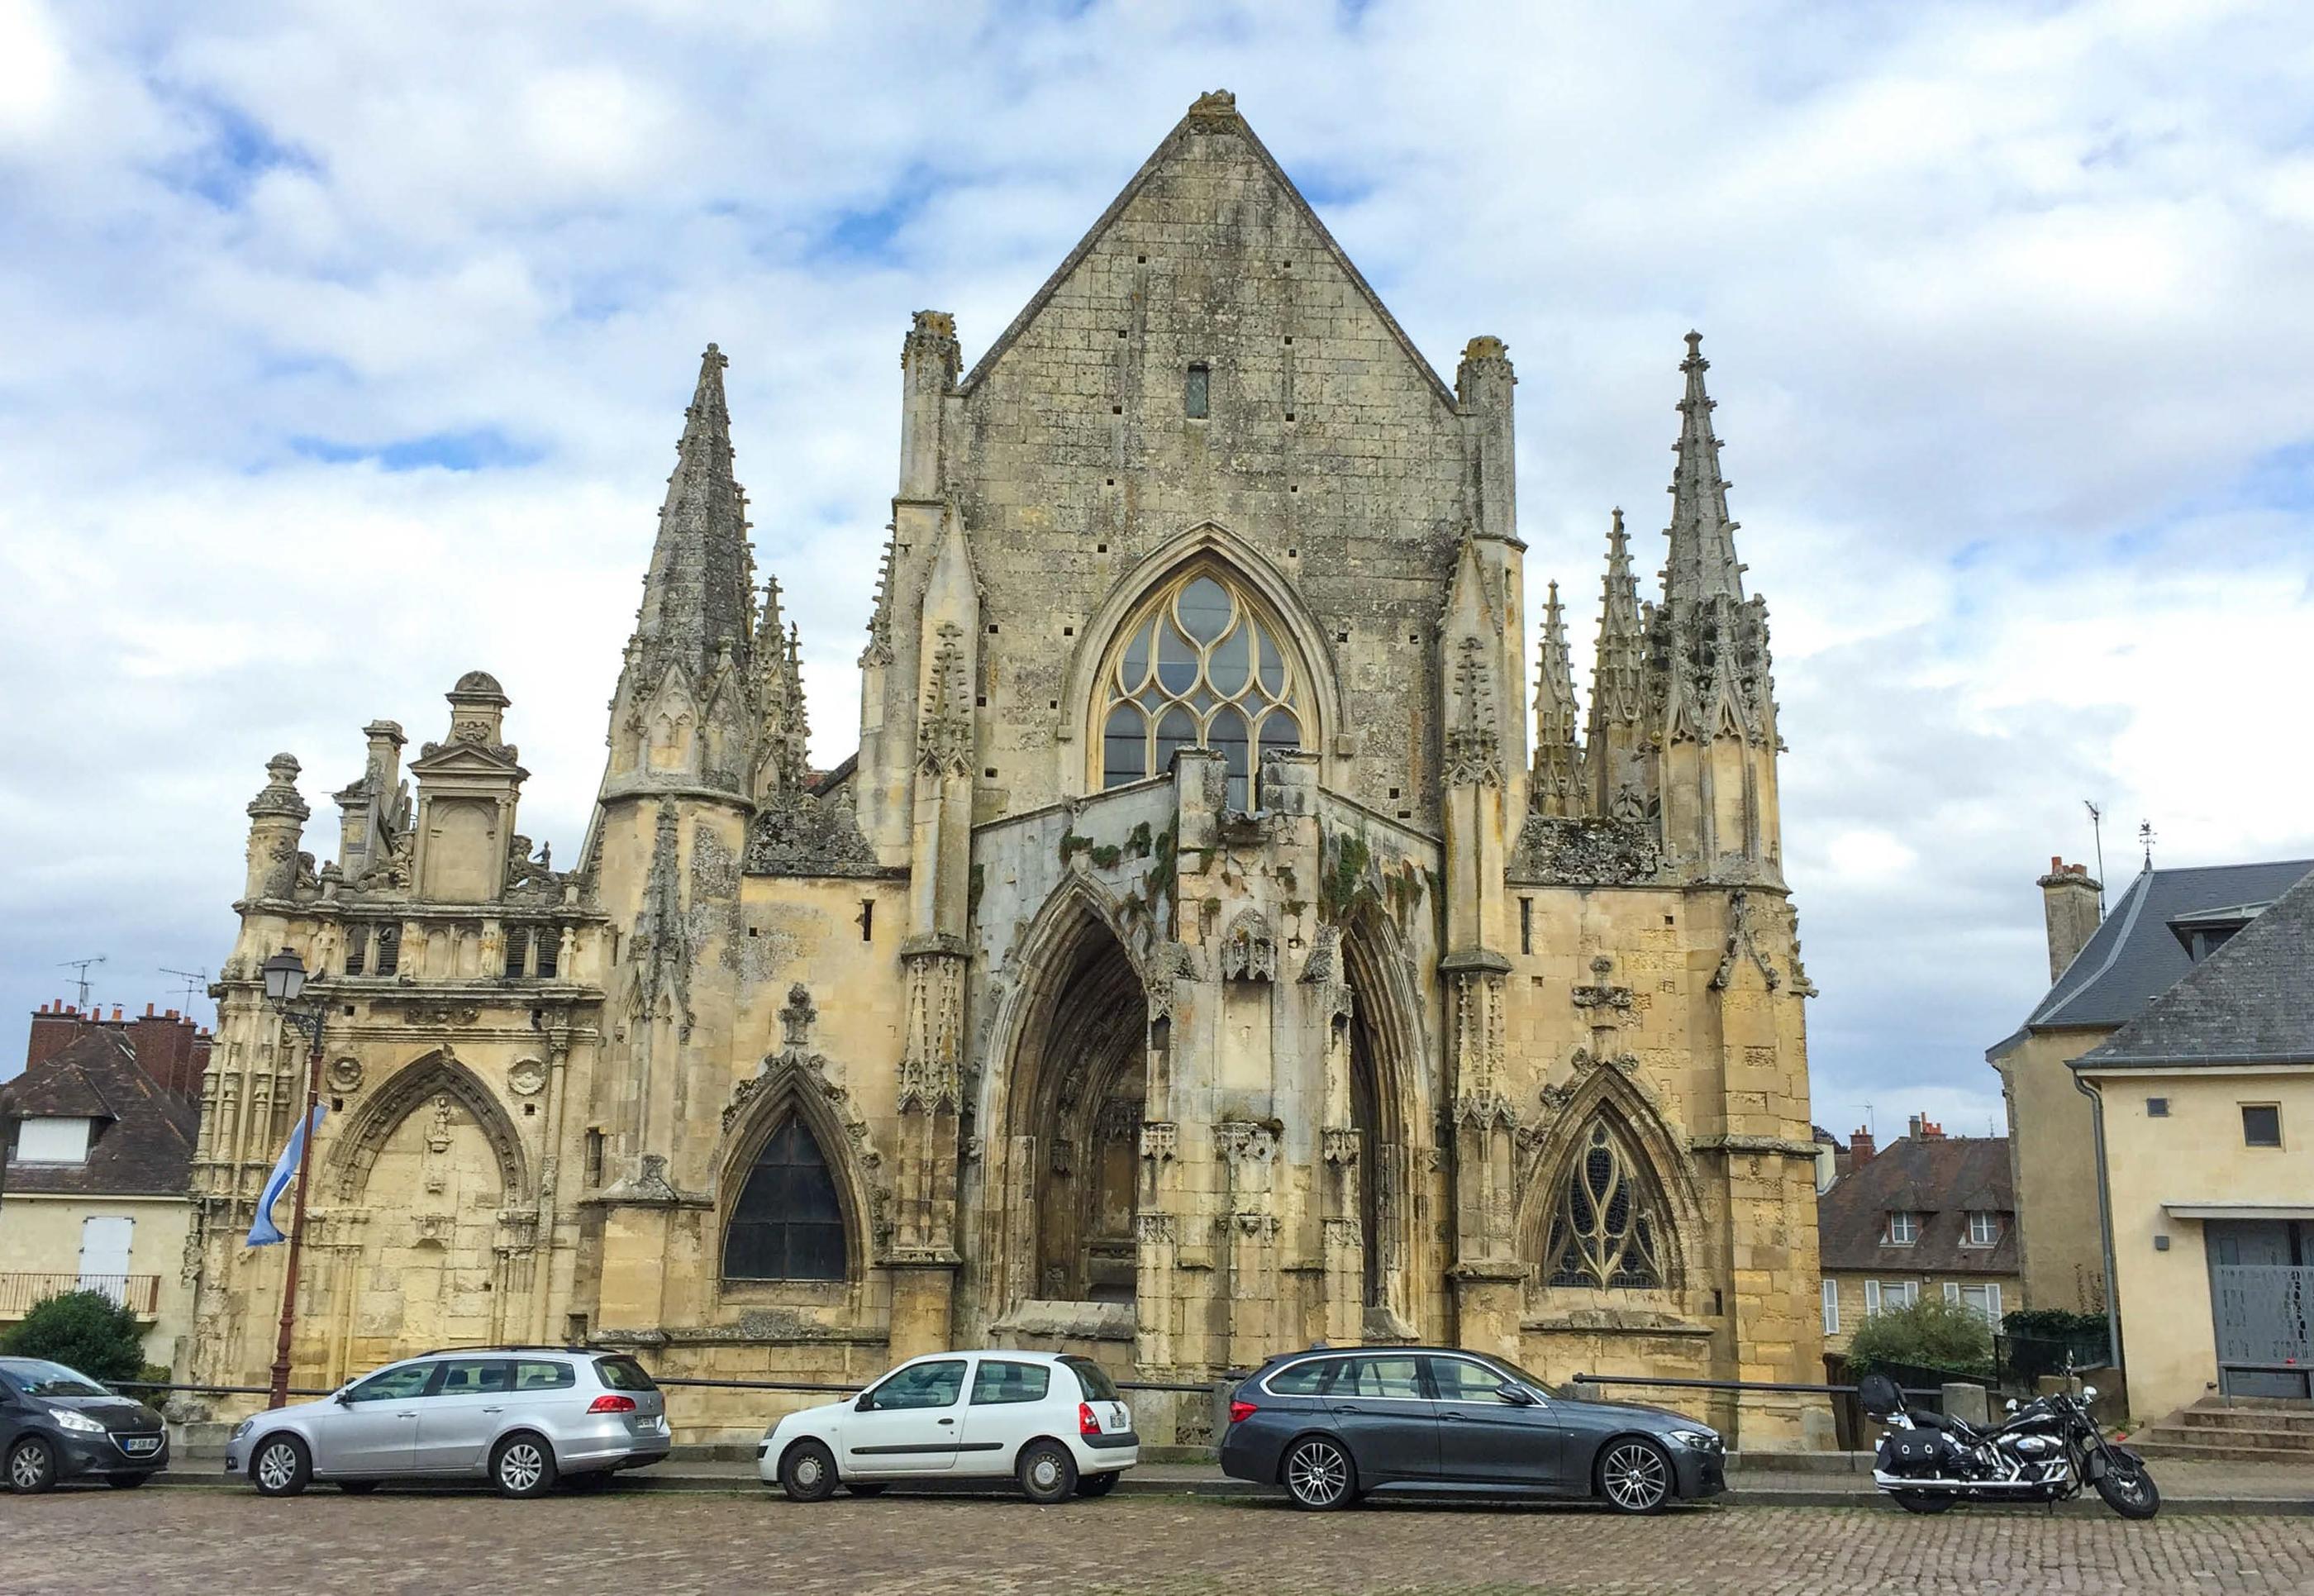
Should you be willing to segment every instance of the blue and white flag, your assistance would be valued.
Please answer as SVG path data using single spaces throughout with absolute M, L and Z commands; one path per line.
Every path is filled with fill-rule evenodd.
M 262 1189 L 246 1245 L 254 1247 L 281 1242 L 287 1239 L 272 1220 L 273 1210 L 295 1177 L 304 1151 L 309 1125 L 302 1122 L 294 1131 Z M 310 1128 L 316 1132 L 328 1110 L 317 1102 L 313 1110 Z

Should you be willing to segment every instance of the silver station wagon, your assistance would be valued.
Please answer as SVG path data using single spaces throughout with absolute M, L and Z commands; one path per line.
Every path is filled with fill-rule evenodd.
M 446 1350 L 391 1364 L 322 1398 L 256 1415 L 234 1429 L 226 1449 L 225 1472 L 246 1474 L 261 1495 L 294 1495 L 317 1478 L 358 1494 L 394 1479 L 489 1479 L 504 1496 L 541 1495 L 563 1478 L 575 1485 L 600 1484 L 618 1470 L 654 1464 L 667 1456 L 671 1444 L 662 1394 L 641 1366 L 630 1356 L 577 1348 L 496 1347 Z

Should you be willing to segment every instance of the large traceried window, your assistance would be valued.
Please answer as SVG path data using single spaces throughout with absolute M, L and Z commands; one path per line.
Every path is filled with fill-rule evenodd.
M 1664 1285 L 1661 1222 L 1630 1153 L 1603 1115 L 1593 1119 L 1580 1143 L 1551 1219 L 1544 1261 L 1550 1285 L 1602 1289 L 1655 1289 Z
M 1262 754 L 1303 746 L 1304 699 L 1289 647 L 1250 596 L 1218 572 L 1196 568 L 1161 586 L 1125 630 L 1125 640 L 1102 675 L 1102 786 L 1114 787 L 1166 772 L 1178 750 L 1201 746 L 1221 752 L 1227 763 L 1230 808 L 1252 808 L 1253 778 Z
M 726 1234 L 723 1277 L 733 1280 L 842 1280 L 846 1271 L 844 1225 L 841 1204 L 820 1147 L 801 1118 L 790 1115 L 765 1142 L 747 1174 Z

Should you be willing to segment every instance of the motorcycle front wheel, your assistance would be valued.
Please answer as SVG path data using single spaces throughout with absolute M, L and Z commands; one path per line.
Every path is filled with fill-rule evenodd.
M 2097 1490 L 2107 1505 L 2126 1520 L 2150 1520 L 2159 1512 L 2160 1498 L 2158 1486 L 2142 1463 L 2127 1463 L 2117 1459 L 2095 1482 Z
M 1925 1515 L 1941 1513 L 1955 1505 L 1957 1498 L 1944 1493 L 1899 1489 L 1888 1493 L 1899 1506 L 1910 1512 Z

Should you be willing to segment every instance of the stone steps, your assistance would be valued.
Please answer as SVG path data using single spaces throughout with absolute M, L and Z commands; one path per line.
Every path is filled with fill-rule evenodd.
M 2136 1433 L 2129 1442 L 2149 1457 L 2214 1461 L 2299 1465 L 2314 1464 L 2314 1403 L 2283 1398 L 2204 1398 Z

